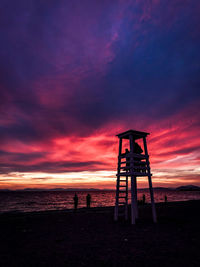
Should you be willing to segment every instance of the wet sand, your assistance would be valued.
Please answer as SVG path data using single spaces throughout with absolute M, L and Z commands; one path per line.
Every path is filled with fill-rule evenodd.
M 76 213 L 72 211 L 56 211 L 25 213 L 9 213 L 0 215 L 0 267 L 23 266 L 77 266 L 145 266 L 199 266 L 200 258 L 200 201 L 188 201 L 186 202 L 161 203 L 156 205 L 158 216 L 158 224 L 153 224 L 152 222 L 150 205 L 144 205 L 139 207 L 140 218 L 135 226 L 131 225 L 130 222 L 119 221 L 117 223 L 113 221 L 113 207 L 103 208 L 80 209 Z

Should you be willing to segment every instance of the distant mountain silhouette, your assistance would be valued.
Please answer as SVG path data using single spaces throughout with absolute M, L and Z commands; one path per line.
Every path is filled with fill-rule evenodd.
M 57 191 L 78 191 L 76 192 L 81 191 L 115 191 L 115 189 L 106 189 L 88 188 L 54 188 L 50 189 L 46 188 L 27 188 L 23 189 L 12 190 L 8 189 L 0 189 L 0 192 L 4 192 L 21 191 Z M 164 190 L 162 191 L 169 190 L 188 191 L 200 191 L 200 187 L 199 186 L 191 185 L 187 185 L 185 186 L 181 186 L 176 188 L 160 187 L 154 187 L 154 190 Z M 138 188 L 138 190 L 150 190 L 147 188 Z
M 154 187 L 154 190 L 173 190 L 173 188 L 161 187 Z
M 12 190 L 6 189 L 0 189 L 0 192 L 10 192 Z
M 162 187 L 153 187 L 154 190 L 161 190 L 159 191 L 164 190 L 162 191 L 170 190 L 174 190 L 174 188 Z M 149 188 L 139 188 L 137 189 L 142 191 L 143 190 L 149 190 Z
M 46 188 L 26 188 L 24 189 L 19 191 L 100 191 L 100 189 L 88 188 L 54 188 L 50 189 Z
M 185 186 L 181 186 L 176 188 L 176 190 L 181 191 L 200 191 L 200 187 L 199 186 L 191 185 L 187 185 Z

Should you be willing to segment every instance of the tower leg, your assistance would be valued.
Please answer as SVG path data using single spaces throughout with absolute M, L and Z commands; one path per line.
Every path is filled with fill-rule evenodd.
M 119 182 L 120 178 L 118 175 L 117 179 L 116 190 L 116 194 L 115 207 L 114 216 L 114 220 L 117 221 L 118 219 L 118 207 L 119 203 L 118 205 L 119 199 Z
M 135 224 L 136 216 L 137 215 L 136 208 L 136 180 L 134 176 L 131 176 L 131 223 L 134 224 Z M 133 136 L 131 135 L 129 136 L 130 144 L 130 153 L 133 154 L 134 148 Z M 134 171 L 134 165 L 133 161 L 134 161 L 133 155 L 131 155 L 130 160 L 130 172 L 133 173 Z
M 136 217 L 135 200 L 135 187 L 134 178 L 135 177 L 131 176 L 131 223 L 134 224 L 135 224 Z
M 115 204 L 114 219 L 116 222 L 118 219 L 118 215 L 119 199 L 119 188 L 120 178 L 119 173 L 120 175 L 121 158 L 120 155 L 121 157 L 122 145 L 122 140 L 120 137 L 119 144 L 119 150 L 118 165 L 118 173 L 116 187 L 116 200 Z
M 128 176 L 126 176 L 126 197 L 125 212 L 125 220 L 128 220 Z
M 135 195 L 134 193 L 135 197 L 135 216 L 137 220 L 138 218 L 138 210 L 137 195 L 137 178 L 138 177 L 134 176 L 134 183 Z
M 145 153 L 146 159 L 146 164 L 148 173 L 148 177 L 149 187 L 151 200 L 152 210 L 152 211 L 153 220 L 156 224 L 157 220 L 155 205 L 153 191 L 152 183 L 151 178 L 150 165 L 148 155 L 148 153 L 146 141 L 146 137 L 144 137 L 143 140 Z
M 157 219 L 155 205 L 153 191 L 152 183 L 151 179 L 151 175 L 148 176 L 149 186 L 151 200 L 152 210 L 153 220 L 155 224 L 157 221 Z

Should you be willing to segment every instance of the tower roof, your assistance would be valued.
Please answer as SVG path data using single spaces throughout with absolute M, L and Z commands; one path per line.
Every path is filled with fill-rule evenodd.
M 115 136 L 119 136 L 117 137 L 124 139 L 129 139 L 129 136 L 132 135 L 134 140 L 142 138 L 147 136 L 148 135 L 150 134 L 148 133 L 134 130 L 130 130 L 126 131 Z

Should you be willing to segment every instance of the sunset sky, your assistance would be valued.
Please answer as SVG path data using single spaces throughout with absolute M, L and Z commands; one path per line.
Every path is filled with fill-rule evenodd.
M 83 0 L 62 1 L 58 0 L 1 0 L 0 32 L 1 36 L 0 47 L 0 188 L 5 189 L 72 187 L 77 188 L 115 188 L 118 146 L 116 134 L 131 129 L 149 132 L 148 143 L 154 186 L 166 186 L 173 187 L 189 184 L 200 185 L 200 33 L 200 0 L 194 0 Z M 148 187 L 147 178 L 139 178 L 139 187 Z

